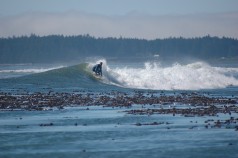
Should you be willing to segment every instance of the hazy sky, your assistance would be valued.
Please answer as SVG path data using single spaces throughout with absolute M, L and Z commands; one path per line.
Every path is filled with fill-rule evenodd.
M 29 35 L 32 33 L 39 35 L 59 34 L 68 35 L 89 34 L 98 37 L 105 37 L 112 36 L 117 37 L 121 36 L 126 37 L 133 37 L 151 39 L 157 38 L 176 37 L 182 36 L 187 37 L 203 36 L 209 34 L 212 36 L 224 36 L 238 38 L 238 0 L 0 0 L 0 37 L 16 36 L 23 35 Z

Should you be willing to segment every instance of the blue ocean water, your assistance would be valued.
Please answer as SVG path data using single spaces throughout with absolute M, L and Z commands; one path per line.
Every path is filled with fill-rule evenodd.
M 12 111 L 0 110 L 0 157 L 96 157 L 210 157 L 227 157 L 234 158 L 238 157 L 238 133 L 234 127 L 238 125 L 236 123 L 223 126 L 220 128 L 206 128 L 204 122 L 208 120 L 226 120 L 232 118 L 238 118 L 238 113 L 234 112 L 230 114 L 220 113 L 214 116 L 186 117 L 179 115 L 166 114 L 142 115 L 132 115 L 125 112 L 126 110 L 137 109 L 141 109 L 142 105 L 133 104 L 131 108 L 125 107 L 83 106 L 82 107 L 71 105 L 67 106 L 63 109 L 54 109 L 46 111 L 36 111 L 16 110 Z M 0 89 L 1 95 L 8 93 L 14 95 L 24 95 L 39 92 L 46 93 L 50 91 L 58 92 L 77 93 L 92 93 L 96 94 L 116 91 L 130 94 L 136 91 L 159 93 L 163 92 L 166 95 L 172 95 L 175 93 L 208 93 L 214 97 L 230 97 L 237 101 L 234 106 L 238 106 L 238 65 L 234 64 L 229 65 L 221 63 L 214 65 L 199 61 L 183 64 L 177 62 L 168 65 L 155 61 L 132 62 L 110 61 L 103 59 L 103 77 L 98 79 L 92 74 L 91 69 L 93 65 L 100 61 L 87 61 L 71 65 L 64 64 L 50 65 L 43 64 L 33 65 L 7 65 L 1 66 L 0 73 Z M 182 107 L 188 105 L 172 104 L 170 106 Z M 143 108 L 151 108 L 151 105 L 144 104 Z M 151 125 L 149 124 L 155 122 L 162 123 L 158 125 Z M 138 123 L 143 124 L 148 124 L 150 125 L 137 126 Z M 162 105 L 157 105 L 154 108 L 158 107 Z

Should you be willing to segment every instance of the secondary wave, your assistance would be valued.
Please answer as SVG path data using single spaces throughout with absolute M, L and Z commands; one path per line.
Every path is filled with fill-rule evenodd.
M 63 68 L 65 66 L 56 66 L 58 67 L 42 68 L 25 68 L 17 67 L 14 69 L 4 69 L 0 70 L 0 79 L 7 78 L 18 77 L 22 76 L 36 73 L 40 73 L 52 70 L 57 69 Z
M 25 69 L 16 69 L 14 70 L 15 69 L 7 70 L 0 70 L 0 73 L 39 73 L 51 70 L 56 69 L 62 68 L 64 66 L 58 66 L 60 67 L 46 68 L 41 68 L 29 69 L 31 68 Z

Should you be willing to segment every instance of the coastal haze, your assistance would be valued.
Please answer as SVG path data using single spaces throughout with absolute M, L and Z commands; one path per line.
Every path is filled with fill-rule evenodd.
M 14 0 L 1 0 L 0 13 L 0 37 L 7 37 L 35 34 L 41 36 L 56 34 L 59 35 L 74 35 L 89 34 L 96 37 L 117 37 L 140 38 L 150 39 L 174 37 L 180 37 L 188 38 L 205 36 L 209 34 L 212 36 L 238 38 L 237 30 L 238 26 L 238 2 L 235 0 L 216 0 L 215 2 L 211 0 L 202 0 L 198 1 L 194 0 L 151 0 L 147 1 L 143 0 L 118 1 L 114 0 L 102 0 L 98 1 L 90 0 L 71 0 L 67 3 L 63 0 L 21 0 L 21 2 Z
M 12 157 L 16 158 L 35 157 L 103 157 L 134 157 L 138 158 L 153 157 L 201 157 L 234 158 L 238 157 L 238 138 L 237 134 L 238 108 L 238 0 L 138 0 L 66 0 L 0 0 L 0 152 L 0 157 Z M 93 73 L 92 68 L 102 61 L 102 77 L 97 76 Z

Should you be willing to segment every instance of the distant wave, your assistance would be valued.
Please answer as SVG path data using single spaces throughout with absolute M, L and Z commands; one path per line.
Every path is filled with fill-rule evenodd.
M 31 74 L 40 73 L 52 70 L 57 69 L 63 68 L 65 66 L 56 66 L 58 67 L 42 68 L 24 68 L 18 67 L 20 68 L 15 67 L 17 68 L 8 69 L 4 69 L 0 70 L 0 79 L 9 78 L 18 77 Z M 21 65 L 13 65 L 16 66 L 23 66 Z M 22 65 L 25 66 L 27 65 Z M 29 67 L 31 66 L 30 64 Z M 12 66 L 11 64 L 10 66 Z
M 41 68 L 29 69 L 31 68 L 27 69 L 22 69 L 8 70 L 0 70 L 0 73 L 39 73 L 51 70 L 56 69 L 62 68 L 64 66 L 58 66 L 60 67 L 45 68 Z

